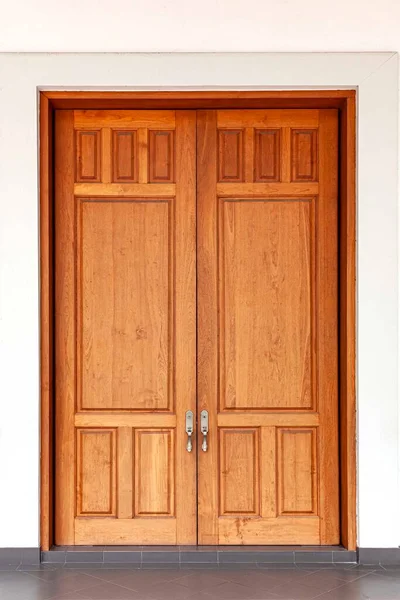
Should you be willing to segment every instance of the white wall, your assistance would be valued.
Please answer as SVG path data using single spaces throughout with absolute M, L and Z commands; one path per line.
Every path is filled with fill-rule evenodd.
M 38 326 L 37 198 L 31 185 L 37 185 L 36 144 L 37 137 L 34 90 L 36 85 L 73 86 L 108 85 L 180 85 L 173 60 L 165 70 L 158 68 L 157 57 L 148 56 L 146 71 L 134 70 L 127 61 L 116 74 L 112 62 L 100 56 L 81 71 L 77 66 L 83 61 L 60 61 L 58 69 L 44 57 L 11 63 L 0 56 L 0 268 L 0 546 L 34 546 L 38 544 Z M 130 51 L 245 51 L 400 51 L 400 2 L 396 0 L 339 0 L 333 5 L 329 0 L 289 0 L 278 2 L 274 0 L 204 0 L 195 4 L 187 0 L 141 2 L 93 0 L 54 3 L 49 0 L 16 0 L 2 6 L 0 25 L 0 51 Z M 360 219 L 364 251 L 359 255 L 359 272 L 367 274 L 373 270 L 377 276 L 362 279 L 358 292 L 363 296 L 358 318 L 372 327 L 359 329 L 359 393 L 363 409 L 359 414 L 359 544 L 365 547 L 400 545 L 400 501 L 398 483 L 398 405 L 395 361 L 397 356 L 396 317 L 393 312 L 397 292 L 396 205 L 386 203 L 384 188 L 379 186 L 379 176 L 369 182 L 367 172 L 359 187 L 365 204 Z M 345 65 L 319 57 L 312 71 L 307 60 L 297 62 L 297 85 L 321 85 L 320 71 L 326 71 L 326 85 L 335 80 L 350 87 L 354 82 Z M 210 61 L 206 76 L 195 57 L 187 57 L 193 66 L 186 80 L 186 85 L 233 85 L 236 69 L 224 71 L 222 62 L 214 72 Z M 363 152 L 373 163 L 382 131 L 375 97 L 371 105 L 363 104 L 362 120 L 375 119 L 374 148 L 368 135 L 359 137 Z M 243 67 L 247 61 L 237 58 L 238 70 L 247 74 L 241 85 L 267 85 L 269 71 Z M 361 82 L 374 87 L 369 93 L 378 94 L 379 79 L 371 78 L 371 68 L 362 71 L 363 61 L 354 56 Z M 384 124 L 390 169 L 396 157 L 396 133 Z M 363 238 L 363 228 L 376 231 L 379 238 L 369 240 L 382 251 L 367 251 L 367 237 Z M 282 67 L 277 87 L 292 86 L 293 77 Z M 382 123 L 393 106 L 393 93 L 388 107 L 382 97 Z M 41 77 L 33 80 L 39 62 Z M 376 70 L 382 67 L 382 59 L 376 58 Z
M 173 52 L 177 51 L 214 52 L 238 51 L 242 52 L 347 51 L 400 51 L 400 2 L 396 0 L 286 0 L 141 0 L 72 0 L 66 2 L 55 2 L 51 0 L 3 0 L 2 5 L 0 27 L 0 51 L 106 52 Z

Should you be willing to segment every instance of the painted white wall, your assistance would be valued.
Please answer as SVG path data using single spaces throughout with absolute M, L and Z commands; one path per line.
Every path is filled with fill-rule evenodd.
M 37 546 L 39 542 L 39 504 L 38 483 L 39 451 L 38 219 L 37 132 L 37 87 L 61 89 L 110 88 L 117 89 L 184 88 L 267 89 L 318 87 L 322 88 L 353 87 L 358 89 L 358 365 L 358 540 L 361 547 L 395 547 L 400 541 L 399 445 L 397 368 L 398 354 L 397 176 L 398 170 L 398 60 L 395 54 L 270 54 L 168 54 L 160 55 L 92 54 L 26 55 L 0 54 L 0 430 L 0 547 Z M 88 18 L 85 22 L 88 32 L 93 23 Z M 82 14 L 76 2 L 76 15 Z M 132 39 L 137 28 L 132 25 Z M 78 38 L 71 27 L 71 36 Z
M 351 51 L 400 51 L 400 3 L 396 0 L 322 0 L 205 0 L 196 2 L 190 0 L 115 0 L 110 4 L 109 0 L 70 0 L 66 2 L 55 2 L 51 0 L 15 0 L 2 3 L 0 30 L 0 51 L 91 52 L 174 52 L 178 51 L 211 52 L 237 51 L 242 52 Z

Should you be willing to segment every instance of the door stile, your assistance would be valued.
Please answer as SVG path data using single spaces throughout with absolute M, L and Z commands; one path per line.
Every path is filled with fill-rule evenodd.
M 198 369 L 198 416 L 202 410 L 208 410 L 209 416 L 208 451 L 204 453 L 201 448 L 202 439 L 199 435 L 198 444 L 198 544 L 203 545 L 218 545 L 218 491 L 216 474 L 218 466 L 218 441 L 216 416 L 217 412 L 218 378 L 218 313 L 217 300 L 218 294 L 217 265 L 214 259 L 217 248 L 217 208 L 215 202 L 215 191 L 217 180 L 217 145 L 216 110 L 199 110 L 197 114 L 197 260 L 198 268 L 197 282 L 198 304 L 197 309 L 198 339 L 198 355 L 197 359 Z

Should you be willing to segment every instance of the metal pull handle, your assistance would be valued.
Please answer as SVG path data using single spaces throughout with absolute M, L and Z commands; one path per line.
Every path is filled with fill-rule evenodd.
M 201 413 L 200 418 L 201 432 L 203 436 L 202 447 L 202 451 L 205 452 L 208 450 L 208 442 L 207 435 L 209 430 L 208 411 L 204 410 Z
M 192 452 L 193 447 L 192 438 L 194 429 L 193 428 L 194 419 L 192 411 L 187 411 L 186 414 L 185 418 L 186 428 L 186 432 L 188 437 L 187 440 L 186 449 L 188 452 Z

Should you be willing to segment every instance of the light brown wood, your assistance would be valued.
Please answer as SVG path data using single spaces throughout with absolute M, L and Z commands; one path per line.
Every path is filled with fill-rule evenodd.
M 338 202 L 338 120 L 336 110 L 302 111 L 199 111 L 198 142 L 198 382 L 199 410 L 208 409 L 210 416 L 209 450 L 199 454 L 199 543 L 247 544 L 258 543 L 339 544 L 338 465 L 338 295 L 337 216 Z M 253 191 L 268 184 L 244 182 L 244 164 L 249 175 L 247 151 L 253 152 L 252 138 L 246 130 L 252 125 L 256 128 L 287 127 L 282 152 L 274 151 L 274 162 L 284 160 L 291 169 L 283 197 Z M 318 182 L 315 196 L 298 196 L 298 179 Z M 266 476 L 263 443 L 276 472 Z M 287 177 L 289 172 L 278 164 L 270 171 Z M 230 419 L 229 428 L 220 427 L 227 414 Z M 269 414 L 268 422 L 262 421 L 260 413 Z M 305 418 L 299 427 L 299 412 Z
M 140 128 L 144 128 L 153 130 L 160 129 L 165 129 L 169 130 L 175 117 L 174 111 L 127 111 L 109 110 L 105 111 L 89 110 L 74 110 L 74 124 L 77 129 L 90 130 L 107 127 L 126 130 L 131 129 L 134 123 L 134 131 Z
M 112 196 L 123 197 L 152 198 L 159 199 L 165 197 L 171 197 L 175 196 L 177 186 L 173 183 L 158 184 L 128 183 L 100 183 L 96 184 L 90 183 L 74 183 L 74 192 L 76 196 L 84 196 L 105 197 Z
M 76 366 L 75 347 L 75 266 L 74 247 L 75 225 L 75 209 L 73 192 L 74 174 L 75 170 L 74 151 L 73 111 L 57 111 L 55 115 L 55 271 L 57 275 L 55 279 L 55 459 L 55 544 L 71 545 L 75 544 L 74 521 L 76 510 L 76 498 L 75 479 L 76 475 L 74 415 L 75 409 L 75 370 Z
M 215 192 L 217 180 L 217 111 L 198 111 L 197 116 L 197 293 L 198 297 L 197 314 L 197 324 L 198 328 L 197 341 L 197 405 L 198 415 L 203 410 L 209 410 L 208 453 L 203 453 L 200 448 L 201 438 L 198 442 L 198 543 L 202 545 L 215 545 L 219 543 L 218 533 L 217 509 L 219 500 L 217 480 L 218 450 L 218 432 L 215 410 L 210 410 L 210 401 L 217 399 L 218 389 L 218 340 L 217 336 L 218 316 L 216 301 L 218 292 L 217 273 L 217 264 L 215 260 L 215 254 L 217 246 L 217 230 L 215 226 L 217 218 L 217 205 L 215 201 Z
M 139 540 L 143 541 L 143 545 L 154 545 L 156 539 L 162 545 L 174 545 L 178 544 L 175 519 L 171 518 L 164 518 L 160 517 L 156 519 L 146 518 L 131 519 L 103 517 L 98 518 L 77 518 L 75 526 L 75 545 L 105 545 L 109 539 L 115 540 L 110 545 L 137 545 Z
M 315 545 L 319 545 L 320 542 L 318 530 L 318 517 L 310 516 L 306 518 L 282 516 L 278 519 L 258 518 L 245 517 L 225 517 L 220 519 L 219 532 L 220 545 L 232 545 L 232 538 L 237 540 L 236 544 L 241 545 L 264 545 L 266 539 L 274 541 L 270 542 L 275 545 L 298 545 L 301 539 L 309 540 L 308 544 Z
M 339 302 L 338 285 L 339 274 L 338 253 L 338 123 L 337 112 L 332 110 L 321 110 L 318 143 L 319 159 L 317 169 L 320 185 L 320 190 L 316 222 L 316 291 L 315 295 L 316 325 L 316 346 L 318 386 L 316 390 L 318 400 L 317 409 L 320 415 L 320 435 L 318 439 L 319 459 L 318 475 L 319 479 L 319 513 L 321 518 L 320 535 L 322 544 L 335 544 L 340 542 L 339 510 L 339 404 L 338 325 L 338 306 Z
M 294 198 L 314 196 L 318 194 L 319 187 L 319 183 L 249 183 L 217 183 L 216 187 L 217 193 L 219 197 L 230 197 L 233 199 L 239 199 L 243 196 L 245 197 L 264 198 L 269 196 L 274 198 L 281 197 L 296 197 Z M 84 184 L 87 189 L 88 184 Z M 83 184 L 77 184 L 81 187 Z
M 52 296 L 51 241 L 50 228 L 52 208 L 51 176 L 52 172 L 51 163 L 52 154 L 51 117 L 53 108 L 121 109 L 219 108 L 341 108 L 341 219 L 340 224 L 341 240 L 340 286 L 341 412 L 341 542 L 350 549 L 356 548 L 355 476 L 355 310 L 355 92 L 351 90 L 322 91 L 233 92 L 41 92 L 40 126 L 41 130 L 40 188 L 41 296 L 41 541 L 42 550 L 46 550 L 54 541 L 52 530 L 52 468 L 51 463 L 53 443 L 52 438 L 52 401 L 54 389 L 51 376 L 52 314 L 51 300 Z M 269 422 L 268 415 L 263 415 L 264 433 Z M 93 426 L 111 426 L 114 424 L 93 422 Z M 299 426 L 315 425 L 303 421 L 298 421 Z M 220 424 L 224 426 L 231 426 L 225 418 Z M 139 426 L 147 427 L 148 423 L 144 422 Z M 287 422 L 281 421 L 282 426 L 288 426 Z M 304 415 L 299 414 L 295 416 L 302 419 Z M 125 413 L 124 419 L 131 416 Z
M 41 445 L 40 510 L 41 514 L 40 525 L 41 547 L 43 551 L 48 551 L 53 541 L 53 459 L 54 440 L 53 435 L 53 391 L 54 387 L 53 376 L 53 321 L 52 317 L 54 309 L 53 302 L 53 248 L 52 244 L 53 234 L 53 207 L 52 203 L 53 191 L 53 158 L 52 137 L 53 133 L 52 118 L 52 109 L 49 99 L 41 94 L 40 99 L 40 366 L 41 420 Z
M 341 130 L 340 161 L 341 172 L 340 189 L 340 362 L 340 427 L 341 511 L 341 540 L 343 545 L 351 550 L 355 550 L 357 546 L 356 513 L 356 355 L 356 195 L 356 106 L 355 97 L 348 99 L 341 115 Z
M 246 127 L 251 127 L 257 129 L 266 129 L 288 127 L 292 128 L 294 120 L 299 128 L 313 128 L 318 126 L 319 114 L 319 110 L 302 110 L 298 109 L 292 110 L 288 109 L 282 110 L 277 109 L 273 110 L 251 110 L 241 109 L 239 110 L 219 110 L 217 114 L 217 124 L 218 130 L 231 129 L 237 129 L 238 133 Z
M 75 416 L 75 427 L 93 427 L 97 428 L 102 427 L 131 427 L 136 426 L 142 428 L 150 428 L 154 427 L 158 429 L 161 427 L 175 428 L 177 421 L 176 414 L 167 414 L 160 411 L 158 415 L 153 412 L 132 413 L 128 412 L 114 414 L 110 412 L 96 413 L 77 413 Z
M 132 519 L 133 515 L 133 496 L 134 490 L 132 474 L 133 470 L 133 438 L 132 427 L 127 426 L 119 427 L 118 436 L 118 465 L 117 465 L 119 481 L 117 503 L 118 519 Z
M 195 410 L 196 344 L 195 313 L 196 300 L 195 211 L 195 112 L 156 111 L 119 113 L 56 111 L 56 347 L 57 353 L 56 422 L 57 450 L 56 461 L 56 544 L 192 544 L 196 542 L 196 456 L 186 451 L 185 411 Z M 154 181 L 169 180 L 167 191 L 164 183 L 146 183 L 149 174 Z M 149 136 L 153 143 L 143 143 Z M 119 183 L 103 183 L 111 179 Z M 110 523 L 110 517 L 120 524 Z
M 250 427 L 260 426 L 264 428 L 274 425 L 284 427 L 289 427 L 293 425 L 301 427 L 315 426 L 319 425 L 320 418 L 318 413 L 308 411 L 284 412 L 279 412 L 275 411 L 269 412 L 246 413 L 246 424 Z M 234 412 L 222 412 L 218 414 L 217 419 L 218 426 L 225 427 L 233 427 L 237 422 L 238 415 L 240 415 L 239 410 Z

